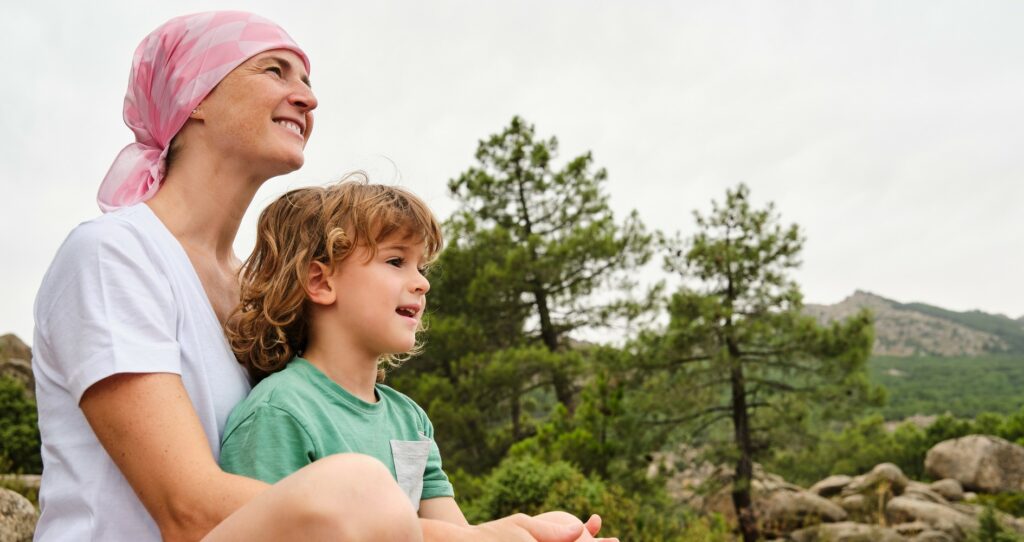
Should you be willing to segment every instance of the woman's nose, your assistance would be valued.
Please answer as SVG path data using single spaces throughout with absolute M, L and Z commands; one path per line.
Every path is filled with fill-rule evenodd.
M 290 104 L 307 112 L 315 109 L 318 104 L 317 98 L 311 89 L 303 83 L 299 83 L 300 87 L 290 95 L 288 100 Z

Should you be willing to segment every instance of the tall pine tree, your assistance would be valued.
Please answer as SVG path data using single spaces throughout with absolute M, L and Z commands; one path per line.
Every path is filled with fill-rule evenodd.
M 751 495 L 753 462 L 773 447 L 787 443 L 807 427 L 809 416 L 838 417 L 873 400 L 875 393 L 869 386 L 865 366 L 871 350 L 873 331 L 870 315 L 865 312 L 825 328 L 802 312 L 802 295 L 789 274 L 797 267 L 804 240 L 797 225 L 782 226 L 772 204 L 763 209 L 752 208 L 747 187 L 727 191 L 724 204 L 714 203 L 710 216 L 695 213 L 698 231 L 690 240 L 670 242 L 666 268 L 681 275 L 684 284 L 670 299 L 670 321 L 646 369 L 649 379 L 645 395 L 658 398 L 660 409 L 652 405 L 649 423 L 682 429 L 691 435 L 712 435 L 702 443 L 735 463 L 732 496 L 744 541 L 754 542 L 759 536 Z
M 648 309 L 650 299 L 631 295 L 637 286 L 634 272 L 651 258 L 651 238 L 634 210 L 621 224 L 615 222 L 603 185 L 608 175 L 605 169 L 595 167 L 590 152 L 574 158 L 557 170 L 553 164 L 558 148 L 557 138 L 541 139 L 535 136 L 534 127 L 515 116 L 508 127 L 478 144 L 476 164 L 449 183 L 449 189 L 461 206 L 449 222 L 449 228 L 459 233 L 454 242 L 457 249 L 484 250 L 498 239 L 506 249 L 503 258 L 492 260 L 491 265 L 476 269 L 472 283 L 484 282 L 496 292 L 513 295 L 515 299 L 504 298 L 505 304 L 500 313 L 528 317 L 522 322 L 533 325 L 527 331 L 553 353 L 564 349 L 570 333 L 581 328 L 600 328 L 620 318 L 631 318 Z M 575 392 L 571 372 L 553 365 L 550 375 L 558 401 L 572 409 Z

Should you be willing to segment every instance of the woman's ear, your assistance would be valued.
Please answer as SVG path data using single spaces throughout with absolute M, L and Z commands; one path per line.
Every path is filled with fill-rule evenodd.
M 313 303 L 321 305 L 331 305 L 337 300 L 337 293 L 332 284 L 331 275 L 328 270 L 326 265 L 318 261 L 314 261 L 310 263 L 306 288 L 306 292 L 307 296 Z

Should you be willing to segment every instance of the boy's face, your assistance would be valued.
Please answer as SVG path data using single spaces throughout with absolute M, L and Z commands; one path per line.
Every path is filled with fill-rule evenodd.
M 387 238 L 379 244 L 377 254 L 369 260 L 369 250 L 359 247 L 335 269 L 332 277 L 337 293 L 334 316 L 339 325 L 338 333 L 346 338 L 351 346 L 374 357 L 407 352 L 414 348 L 416 335 L 426 303 L 426 294 L 431 285 L 423 274 L 425 244 L 414 238 Z

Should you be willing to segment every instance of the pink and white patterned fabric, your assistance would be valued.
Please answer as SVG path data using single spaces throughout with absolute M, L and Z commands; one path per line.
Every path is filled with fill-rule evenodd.
M 100 186 L 97 202 L 104 213 L 147 200 L 157 192 L 164 178 L 167 151 L 171 140 L 183 126 L 190 114 L 226 75 L 246 60 L 259 53 L 274 49 L 285 49 L 295 52 L 303 61 L 308 73 L 309 61 L 305 54 L 286 32 L 273 22 L 254 14 L 236 11 L 217 11 L 182 16 L 170 20 L 148 35 L 140 44 L 135 53 L 123 110 L 124 121 L 135 134 L 135 142 L 125 147 L 118 155 Z

